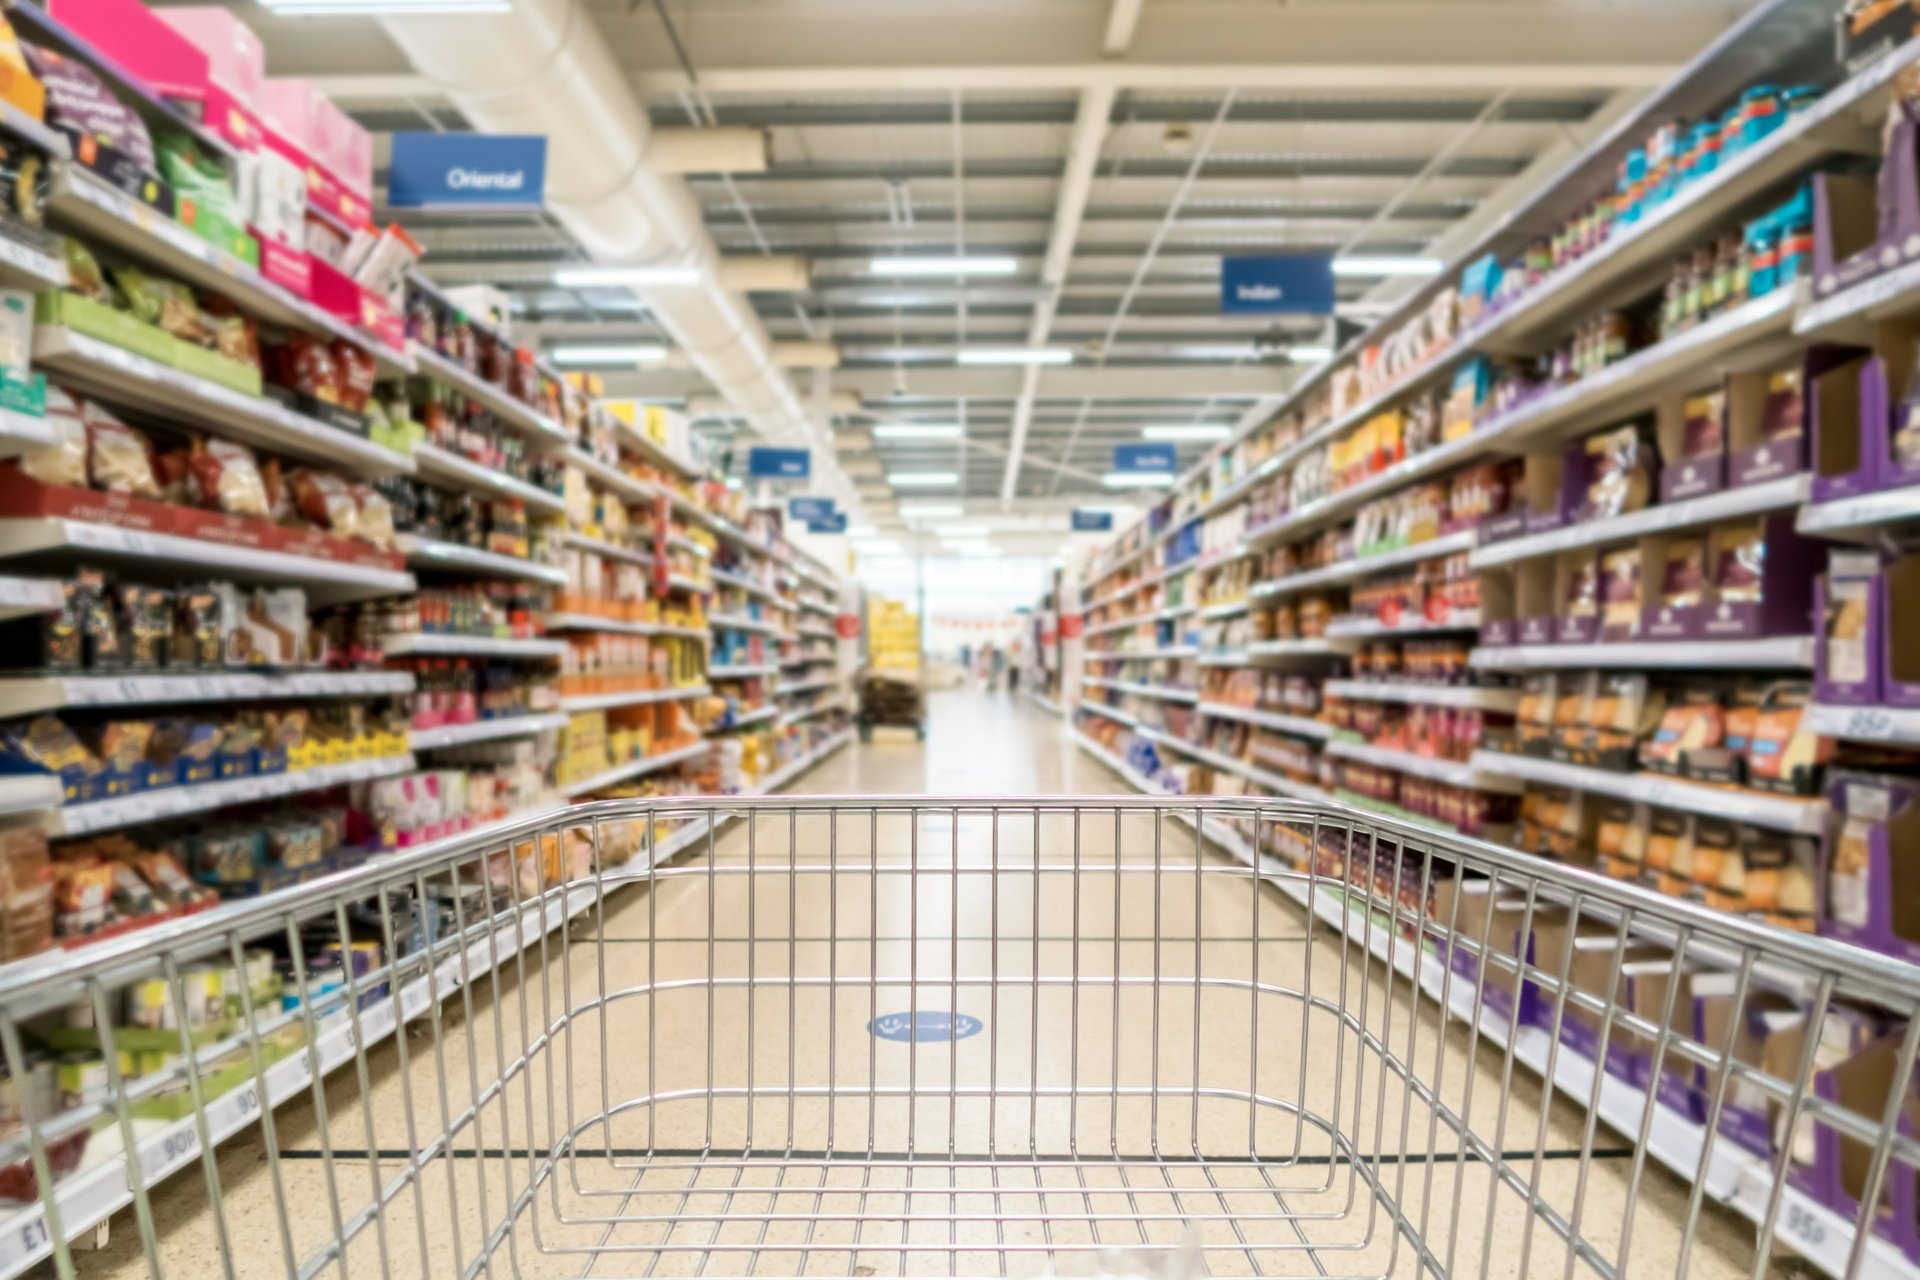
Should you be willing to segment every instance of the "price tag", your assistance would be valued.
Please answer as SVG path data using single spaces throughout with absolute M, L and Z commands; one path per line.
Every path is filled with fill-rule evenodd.
M 1861 707 L 1852 710 L 1849 714 L 1839 736 L 1851 738 L 1878 739 L 1892 735 L 1894 723 L 1892 715 L 1885 708 Z

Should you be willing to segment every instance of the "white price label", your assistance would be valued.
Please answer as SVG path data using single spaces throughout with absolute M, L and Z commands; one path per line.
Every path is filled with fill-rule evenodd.
M 1858 707 L 1849 712 L 1839 736 L 1853 738 L 1879 739 L 1889 736 L 1892 732 L 1894 723 L 1892 715 L 1885 708 L 1871 707 Z
M 19 1254 L 17 1260 L 22 1261 L 51 1246 L 51 1239 L 43 1213 L 36 1210 L 22 1222 L 15 1233 Z
M 164 1134 L 161 1143 L 161 1166 L 170 1167 L 193 1157 L 199 1150 L 197 1133 L 191 1127 L 180 1131 Z
M 1812 1209 L 1796 1204 L 1789 1204 L 1785 1208 L 1777 1224 L 1777 1229 L 1783 1237 L 1803 1249 L 1817 1249 L 1825 1245 L 1827 1238 L 1826 1226 Z

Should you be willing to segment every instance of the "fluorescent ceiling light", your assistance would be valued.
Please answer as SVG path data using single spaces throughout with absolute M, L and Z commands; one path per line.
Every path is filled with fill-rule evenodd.
M 889 473 L 887 477 L 889 483 L 896 488 L 923 488 L 951 486 L 958 483 L 959 478 L 957 472 L 943 471 L 906 471 Z
M 703 277 L 698 267 L 665 265 L 645 266 L 608 266 L 562 267 L 555 271 L 552 282 L 560 288 L 683 286 L 697 284 Z
M 925 503 L 902 503 L 898 509 L 898 514 L 905 518 L 920 518 L 933 519 L 963 516 L 964 508 L 957 504 Z
M 1172 472 L 1112 472 L 1103 477 L 1103 484 L 1109 489 L 1140 488 L 1162 488 L 1171 486 L 1175 478 Z
M 293 16 L 433 15 L 507 12 L 511 7 L 510 0 L 288 0 L 278 3 L 274 0 L 263 0 L 263 6 L 278 14 Z
M 1070 349 L 1058 347 L 970 347 L 959 350 L 956 357 L 958 363 L 964 365 L 1062 365 L 1071 363 L 1075 357 Z
M 873 538 L 878 532 L 876 526 L 869 524 L 854 524 L 850 523 L 845 530 L 847 536 L 854 539 Z
M 1333 258 L 1332 271 L 1336 275 L 1383 277 L 1396 276 L 1429 277 L 1439 274 L 1444 265 L 1438 258 L 1415 256 L 1349 256 Z
M 615 346 L 568 345 L 555 347 L 549 354 L 556 365 L 592 366 L 629 366 L 664 360 L 668 354 L 665 346 L 658 344 L 632 344 Z
M 949 548 L 948 555 L 972 559 L 983 558 L 998 558 L 1001 553 L 992 547 L 974 546 Z
M 1149 424 L 1142 428 L 1142 439 L 1161 441 L 1214 441 L 1228 438 L 1233 430 L 1230 425 L 1189 423 L 1185 424 Z
M 1331 359 L 1334 353 L 1333 347 L 1324 345 L 1296 345 L 1287 348 L 1284 354 L 1290 361 L 1304 363 L 1318 363 Z
M 878 275 L 920 276 L 970 276 L 1011 275 L 1018 269 L 1016 258 L 1003 256 L 944 257 L 938 256 L 874 257 L 870 262 L 870 273 Z
M 962 435 L 962 428 L 957 424 L 925 423 L 888 423 L 875 425 L 871 430 L 873 436 L 878 439 L 903 440 L 930 439 L 956 439 Z

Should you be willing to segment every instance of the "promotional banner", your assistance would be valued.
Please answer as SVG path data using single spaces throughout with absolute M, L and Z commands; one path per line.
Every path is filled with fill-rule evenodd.
M 1224 314 L 1299 314 L 1330 315 L 1335 309 L 1335 287 L 1330 255 L 1322 254 L 1291 254 L 1256 257 L 1229 257 L 1222 260 L 1220 311 Z
M 484 207 L 526 209 L 538 208 L 543 202 L 547 138 L 539 135 L 493 135 L 469 133 L 402 132 L 392 134 L 388 203 L 393 208 L 436 209 Z

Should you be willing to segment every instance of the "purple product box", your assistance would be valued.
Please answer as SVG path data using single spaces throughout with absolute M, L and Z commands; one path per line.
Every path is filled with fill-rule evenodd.
M 1879 460 L 1886 452 L 1884 365 L 1869 350 L 1853 347 L 1816 346 L 1807 352 L 1804 378 L 1808 419 L 1812 432 L 1813 501 L 1824 502 L 1874 491 L 1882 485 Z
M 1872 1077 L 1893 1073 L 1896 1064 L 1882 1060 L 1898 1054 L 1900 1036 L 1890 1036 L 1878 1041 L 1831 1070 L 1816 1072 L 1811 1083 L 1815 1097 L 1877 1115 L 1886 1103 L 1884 1089 L 1874 1085 Z M 1790 1180 L 1804 1192 L 1848 1220 L 1858 1220 L 1861 1209 L 1858 1199 L 1848 1191 L 1847 1163 L 1838 1131 L 1809 1117 L 1813 1138 L 1813 1162 L 1792 1164 Z M 1912 1166 L 1898 1159 L 1887 1162 L 1883 1198 L 1891 1212 L 1870 1212 L 1874 1235 L 1895 1245 L 1909 1260 L 1920 1262 L 1920 1196 L 1915 1186 L 1920 1180 Z M 1898 1119 L 1896 1128 L 1904 1137 L 1914 1137 L 1915 1100 L 1908 1098 Z M 1916 1082 L 1908 1080 L 1903 1087 L 1913 1091 Z M 1842 1094 L 1858 1093 L 1844 1104 Z
M 1481 647 L 1507 647 L 1516 643 L 1517 625 L 1514 619 L 1486 619 L 1482 621 L 1479 633 L 1479 643 Z
M 1829 778 L 1826 797 L 1834 811 L 1845 816 L 1841 824 L 1830 827 L 1822 843 L 1820 933 L 1836 939 L 1912 962 L 1920 962 L 1920 928 L 1915 921 L 1914 871 L 1920 858 L 1920 783 L 1892 776 L 1841 771 Z M 1836 870 L 1842 840 L 1865 840 L 1866 861 L 1863 868 Z
M 1518 643 L 1522 645 L 1542 645 L 1554 643 L 1557 618 L 1550 614 L 1524 618 L 1519 621 Z
M 1765 556 L 1759 568 L 1758 599 L 1725 600 L 1713 589 L 1695 616 L 1696 635 L 1710 639 L 1746 639 L 1789 634 L 1805 634 L 1809 626 L 1813 602 L 1813 583 L 1824 557 L 1824 547 L 1795 532 L 1793 512 L 1771 514 L 1764 521 Z M 1723 566 L 1709 564 L 1709 572 L 1718 580 Z M 1710 555 L 1720 550 L 1710 543 Z
M 1836 549 L 1830 552 L 1827 572 L 1817 580 L 1815 592 L 1815 645 L 1814 672 L 1816 700 L 1822 703 L 1855 706 L 1880 705 L 1886 625 L 1884 617 L 1886 585 L 1881 576 L 1882 560 L 1878 552 L 1861 549 Z M 1857 639 L 1839 640 L 1832 635 L 1839 623 L 1843 606 L 1852 604 L 1863 629 Z
M 1880 573 L 1878 594 L 1870 604 L 1869 627 L 1879 645 L 1878 664 L 1882 679 L 1879 700 L 1886 705 L 1909 708 L 1920 707 L 1920 598 L 1913 593 L 1920 590 L 1920 552 L 1909 552 L 1891 560 Z

